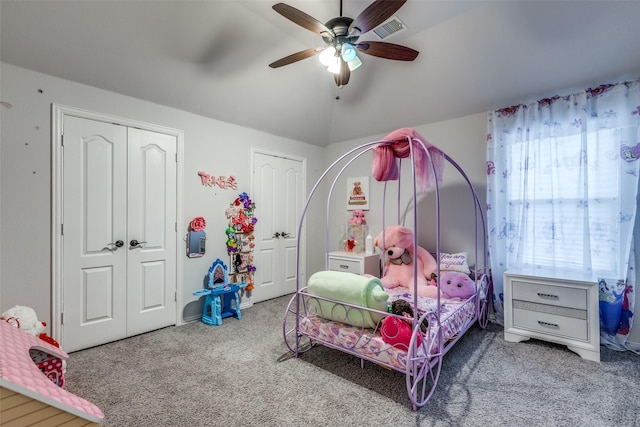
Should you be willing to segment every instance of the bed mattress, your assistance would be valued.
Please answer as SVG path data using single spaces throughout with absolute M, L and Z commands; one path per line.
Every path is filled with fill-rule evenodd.
M 406 368 L 407 351 L 384 342 L 379 332 L 375 330 L 353 326 L 320 317 L 314 314 L 308 314 L 300 320 L 299 331 L 313 340 L 380 362 L 399 370 Z M 474 320 L 475 314 L 475 298 L 465 301 L 441 298 L 440 313 L 441 324 L 444 342 L 454 338 L 470 322 Z M 424 354 L 427 347 L 430 356 L 435 354 L 440 350 L 437 341 L 437 300 L 430 298 L 418 297 L 418 314 L 429 312 L 427 319 L 430 325 L 428 331 L 429 339 L 425 340 L 425 345 L 420 348 L 418 354 Z M 414 297 L 403 288 L 394 288 L 386 291 L 390 294 L 389 303 L 397 299 L 404 299 L 414 306 Z

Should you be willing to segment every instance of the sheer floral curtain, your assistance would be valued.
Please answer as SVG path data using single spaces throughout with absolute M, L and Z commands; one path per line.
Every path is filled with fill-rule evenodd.
M 600 282 L 601 341 L 618 349 L 628 348 L 627 339 L 633 320 L 636 278 L 633 235 L 636 218 L 640 153 L 640 80 L 604 85 L 566 96 L 559 96 L 490 112 L 488 118 L 487 170 L 488 177 L 487 198 L 490 262 L 494 284 L 494 302 L 498 323 L 503 321 L 503 272 L 510 267 L 527 265 L 559 267 L 593 272 Z

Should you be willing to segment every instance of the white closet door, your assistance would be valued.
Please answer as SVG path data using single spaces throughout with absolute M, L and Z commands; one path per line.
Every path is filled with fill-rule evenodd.
M 177 140 L 174 136 L 83 118 L 64 116 L 63 218 L 63 247 L 62 346 L 68 353 L 174 324 L 176 320 L 176 158 Z
M 258 302 L 295 292 L 296 280 L 296 262 L 298 225 L 304 201 L 304 178 L 302 161 L 260 153 L 254 153 L 254 200 L 256 204 L 256 215 L 259 221 L 256 227 L 256 248 L 254 257 L 256 257 L 255 289 L 252 296 L 252 302 Z
M 129 178 L 128 193 L 128 250 L 127 335 L 133 335 L 175 324 L 176 302 L 176 270 L 175 266 L 176 252 L 175 226 L 176 220 L 176 137 L 138 129 L 130 128 L 128 133 L 129 161 L 128 174 Z
M 103 122 L 66 116 L 64 122 L 63 213 L 63 319 L 62 340 L 63 348 L 68 352 L 97 345 L 126 337 L 127 247 L 125 243 L 127 236 L 127 210 L 126 206 L 127 182 L 127 128 Z

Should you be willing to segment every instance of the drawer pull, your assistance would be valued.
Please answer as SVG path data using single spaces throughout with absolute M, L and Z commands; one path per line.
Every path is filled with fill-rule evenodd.
M 557 329 L 559 328 L 559 325 L 557 324 L 541 321 L 538 321 L 538 324 L 545 327 Z
M 349 269 L 349 266 L 347 265 L 341 264 L 338 266 L 342 269 L 346 269 L 345 270 Z
M 555 300 L 559 300 L 559 296 L 558 295 L 545 293 L 538 292 L 537 295 L 541 298 L 543 298 Z

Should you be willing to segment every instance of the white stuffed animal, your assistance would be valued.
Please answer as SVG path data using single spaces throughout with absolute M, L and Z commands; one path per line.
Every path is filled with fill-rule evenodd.
M 17 305 L 4 312 L 0 317 L 4 321 L 11 324 L 28 333 L 37 337 L 41 334 L 46 332 L 46 323 L 38 321 L 36 313 L 34 309 L 30 307 L 22 306 Z

